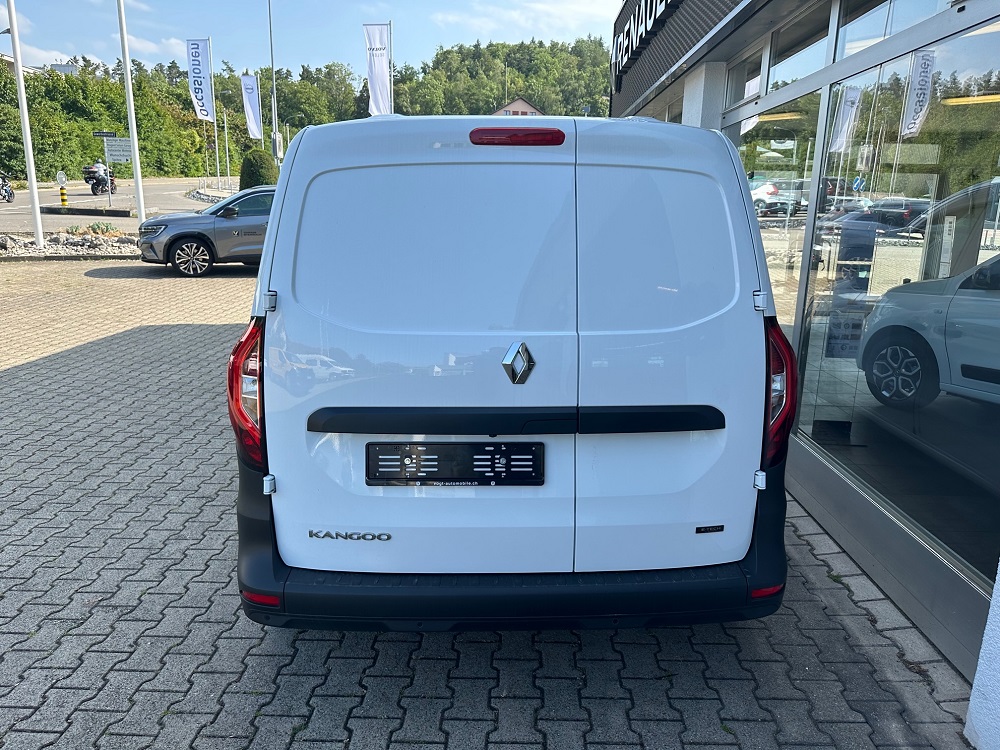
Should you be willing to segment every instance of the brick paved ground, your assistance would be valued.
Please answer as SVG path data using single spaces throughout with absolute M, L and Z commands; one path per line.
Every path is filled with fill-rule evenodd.
M 189 280 L 137 263 L 67 262 L 0 263 L 0 286 L 9 311 L 0 329 L 0 742 L 2 748 L 184 748 L 215 749 L 518 748 L 965 748 L 960 731 L 970 688 L 794 501 L 787 533 L 791 570 L 783 609 L 764 621 L 641 631 L 392 634 L 300 632 L 263 628 L 240 615 L 235 580 L 235 476 L 224 394 L 225 361 L 248 316 L 253 277 L 245 268 L 223 268 L 207 279 Z

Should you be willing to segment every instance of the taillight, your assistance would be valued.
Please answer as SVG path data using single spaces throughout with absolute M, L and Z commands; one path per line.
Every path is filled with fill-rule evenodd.
M 769 317 L 765 319 L 765 334 L 767 346 L 767 391 L 765 431 L 765 443 L 762 468 L 767 469 L 781 462 L 786 456 L 789 437 L 795 413 L 797 393 L 797 373 L 794 354 L 791 346 L 781 330 L 776 318 Z
M 762 598 L 772 596 L 782 591 L 784 584 L 783 584 L 757 589 L 751 591 L 751 598 Z
M 565 134 L 562 130 L 555 128 L 535 128 L 492 127 L 488 128 L 477 128 L 472 130 L 469 137 L 472 144 L 477 145 L 539 146 L 558 146 L 563 144 L 565 140 Z
M 778 193 L 779 192 L 775 185 L 769 185 L 767 191 L 766 189 L 766 194 L 770 195 L 774 195 Z
M 237 440 L 237 450 L 240 457 L 249 467 L 263 471 L 264 462 L 262 407 L 262 360 L 263 318 L 254 318 L 234 348 L 229 360 L 228 373 L 228 395 L 229 415 Z
M 275 595 L 260 594 L 247 591 L 241 591 L 240 593 L 243 598 L 248 601 L 255 604 L 274 607 L 280 606 L 280 598 Z

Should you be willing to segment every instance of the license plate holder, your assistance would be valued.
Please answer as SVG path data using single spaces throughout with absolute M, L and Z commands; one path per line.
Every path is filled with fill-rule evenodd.
M 366 448 L 366 484 L 372 486 L 539 486 L 544 484 L 544 444 L 540 442 L 506 442 L 495 441 L 474 443 L 456 442 L 430 443 L 367 443 Z

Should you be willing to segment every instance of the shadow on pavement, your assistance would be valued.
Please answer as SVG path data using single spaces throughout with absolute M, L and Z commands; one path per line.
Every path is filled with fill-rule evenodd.
M 170 266 L 144 263 L 137 261 L 132 261 L 127 264 L 120 261 L 111 261 L 114 265 L 103 266 L 86 271 L 84 275 L 90 278 L 105 279 L 146 279 L 155 280 L 176 278 L 177 274 Z M 214 265 L 209 275 L 203 278 L 219 277 L 224 278 L 252 278 L 257 276 L 258 267 L 239 264 Z M 201 279 L 188 279 L 190 283 L 197 284 Z

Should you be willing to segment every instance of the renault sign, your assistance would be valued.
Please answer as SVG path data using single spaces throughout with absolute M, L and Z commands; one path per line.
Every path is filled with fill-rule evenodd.
M 621 32 L 613 39 L 611 51 L 611 71 L 613 77 L 620 76 L 632 65 L 640 50 L 650 43 L 658 30 L 677 7 L 681 4 L 682 0 L 639 0 Z

